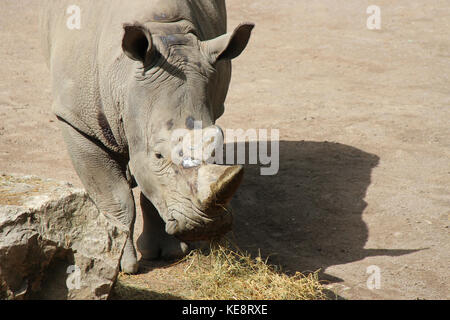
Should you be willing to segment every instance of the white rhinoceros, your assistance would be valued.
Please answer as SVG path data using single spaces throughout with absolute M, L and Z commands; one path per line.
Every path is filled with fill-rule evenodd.
M 101 211 L 118 219 L 131 230 L 121 261 L 121 269 L 128 274 L 137 272 L 138 264 L 133 243 L 133 226 L 135 219 L 135 206 L 132 189 L 136 185 L 140 187 L 145 230 L 138 240 L 138 248 L 145 259 L 179 256 L 188 251 L 187 241 L 211 238 L 222 234 L 230 229 L 232 217 L 226 206 L 241 181 L 243 172 L 241 166 L 220 166 L 194 158 L 184 159 L 181 163 L 173 161 L 170 142 L 172 133 L 181 128 L 194 131 L 194 124 L 201 120 L 203 128 L 212 128 L 221 133 L 215 122 L 222 114 L 231 74 L 231 60 L 241 54 L 247 44 L 254 24 L 244 22 L 230 33 L 226 33 L 226 12 L 224 0 L 68 0 L 49 0 L 44 2 L 41 18 L 44 51 L 51 71 L 54 100 L 53 109 L 59 120 L 66 144 L 76 170 L 87 191 Z

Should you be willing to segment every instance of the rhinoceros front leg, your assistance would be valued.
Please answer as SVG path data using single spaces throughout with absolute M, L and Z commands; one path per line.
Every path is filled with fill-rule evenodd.
M 189 249 L 187 244 L 166 233 L 165 228 L 165 224 L 158 212 L 151 202 L 141 193 L 140 197 L 140 201 L 143 217 L 143 232 L 137 241 L 137 245 L 138 249 L 141 253 L 143 258 L 149 260 L 159 258 L 170 259 L 182 257 L 187 253 Z
M 133 243 L 133 230 L 135 218 L 135 205 L 133 195 L 123 167 L 115 157 L 97 142 L 75 129 L 64 121 L 60 121 L 60 125 L 62 130 L 64 139 L 75 169 L 89 195 L 103 213 L 114 217 L 128 227 L 130 231 L 121 260 L 121 268 L 124 273 L 136 273 L 138 270 L 138 264 L 135 249 Z

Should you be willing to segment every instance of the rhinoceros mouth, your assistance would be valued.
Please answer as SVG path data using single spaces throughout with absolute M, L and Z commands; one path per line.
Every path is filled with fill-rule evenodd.
M 230 206 L 222 206 L 215 208 L 214 214 L 207 214 L 196 208 L 193 210 L 186 211 L 173 208 L 169 211 L 169 218 L 166 222 L 166 232 L 169 234 L 174 236 L 183 241 L 198 241 L 209 240 L 221 237 L 232 229 L 233 215 Z

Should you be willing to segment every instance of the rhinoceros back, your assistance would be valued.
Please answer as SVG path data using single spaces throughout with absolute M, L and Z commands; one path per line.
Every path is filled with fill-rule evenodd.
M 175 24 L 190 25 L 201 40 L 211 39 L 226 32 L 226 13 L 224 0 L 135 0 L 131 1 L 119 0 L 79 0 L 75 2 L 80 11 L 80 28 L 68 27 L 68 21 L 75 12 L 67 9 L 75 3 L 70 0 L 44 0 L 41 15 L 41 32 L 44 53 L 52 75 L 53 111 L 57 116 L 85 134 L 100 141 L 108 148 L 116 152 L 125 153 L 127 149 L 127 143 L 120 122 L 120 114 L 126 99 L 127 72 L 133 63 L 125 58 L 121 46 L 123 34 L 123 24 L 137 21 L 146 24 L 171 25 Z M 222 66 L 224 75 L 222 90 L 227 90 L 230 76 L 229 65 Z M 223 113 L 223 109 L 215 111 L 218 117 Z

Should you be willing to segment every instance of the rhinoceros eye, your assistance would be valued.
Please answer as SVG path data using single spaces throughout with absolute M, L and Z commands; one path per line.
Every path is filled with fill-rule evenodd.
M 163 159 L 164 158 L 162 154 L 157 152 L 156 154 L 155 152 L 155 157 L 158 159 Z

